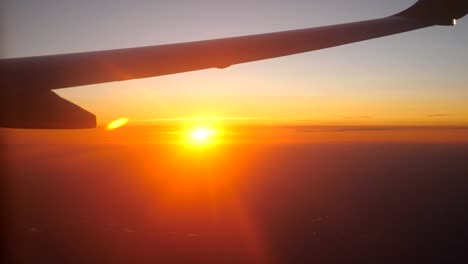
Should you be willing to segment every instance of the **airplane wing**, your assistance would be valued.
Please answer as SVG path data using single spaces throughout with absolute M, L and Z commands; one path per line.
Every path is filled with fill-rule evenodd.
M 280 32 L 228 38 L 193 42 L 113 50 L 20 58 L 0 59 L 0 79 L 2 90 L 0 94 L 0 126 L 5 127 L 30 128 L 90 128 L 96 126 L 96 119 L 94 115 L 58 96 L 50 90 L 69 87 L 158 76 L 212 68 L 225 68 L 232 65 L 284 56 L 328 48 L 409 31 L 436 25 L 454 25 L 456 20 L 468 14 L 468 0 L 420 0 L 411 7 L 393 16 L 377 19 L 337 25 Z

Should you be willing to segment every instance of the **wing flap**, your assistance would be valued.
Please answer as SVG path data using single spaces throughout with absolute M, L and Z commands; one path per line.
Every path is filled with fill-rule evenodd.
M 13 128 L 57 129 L 71 129 L 92 128 L 96 128 L 96 119 L 95 115 L 72 103 L 60 97 L 52 91 L 45 91 L 20 93 L 16 92 L 4 92 L 0 93 L 0 127 Z

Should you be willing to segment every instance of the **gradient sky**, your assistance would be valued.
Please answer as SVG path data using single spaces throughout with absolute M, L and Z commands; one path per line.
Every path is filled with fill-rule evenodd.
M 468 125 L 468 77 L 466 73 L 468 68 L 468 23 L 465 17 L 454 27 L 435 27 L 345 46 L 281 58 L 239 65 L 222 70 L 213 69 L 146 79 L 95 85 L 58 90 L 59 94 L 96 114 L 100 123 L 124 116 L 134 120 L 189 117 L 245 117 L 282 123 L 300 122 L 314 124 L 388 124 L 411 125 Z M 0 9 L 2 42 L 0 49 L 0 58 L 19 57 L 154 45 L 269 32 L 357 21 L 391 15 L 412 5 L 415 0 L 326 0 L 256 1 L 240 0 L 234 1 L 206 0 L 200 1 L 178 0 L 150 1 L 110 0 L 88 1 L 60 0 L 2 0 Z

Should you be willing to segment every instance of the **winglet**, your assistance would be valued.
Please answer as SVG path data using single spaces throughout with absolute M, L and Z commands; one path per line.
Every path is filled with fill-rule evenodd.
M 419 0 L 417 3 L 402 12 L 397 14 L 396 16 L 405 17 L 417 20 L 426 23 L 434 25 L 455 25 L 456 21 L 457 20 L 465 16 L 468 12 L 468 0 Z

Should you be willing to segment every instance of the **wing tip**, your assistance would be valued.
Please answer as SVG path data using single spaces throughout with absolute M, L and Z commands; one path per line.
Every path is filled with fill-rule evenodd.
M 468 1 L 464 0 L 418 0 L 414 5 L 407 9 L 397 14 L 396 16 L 404 17 L 420 21 L 426 23 L 434 25 L 455 25 L 457 20 L 465 16 L 468 12 Z

